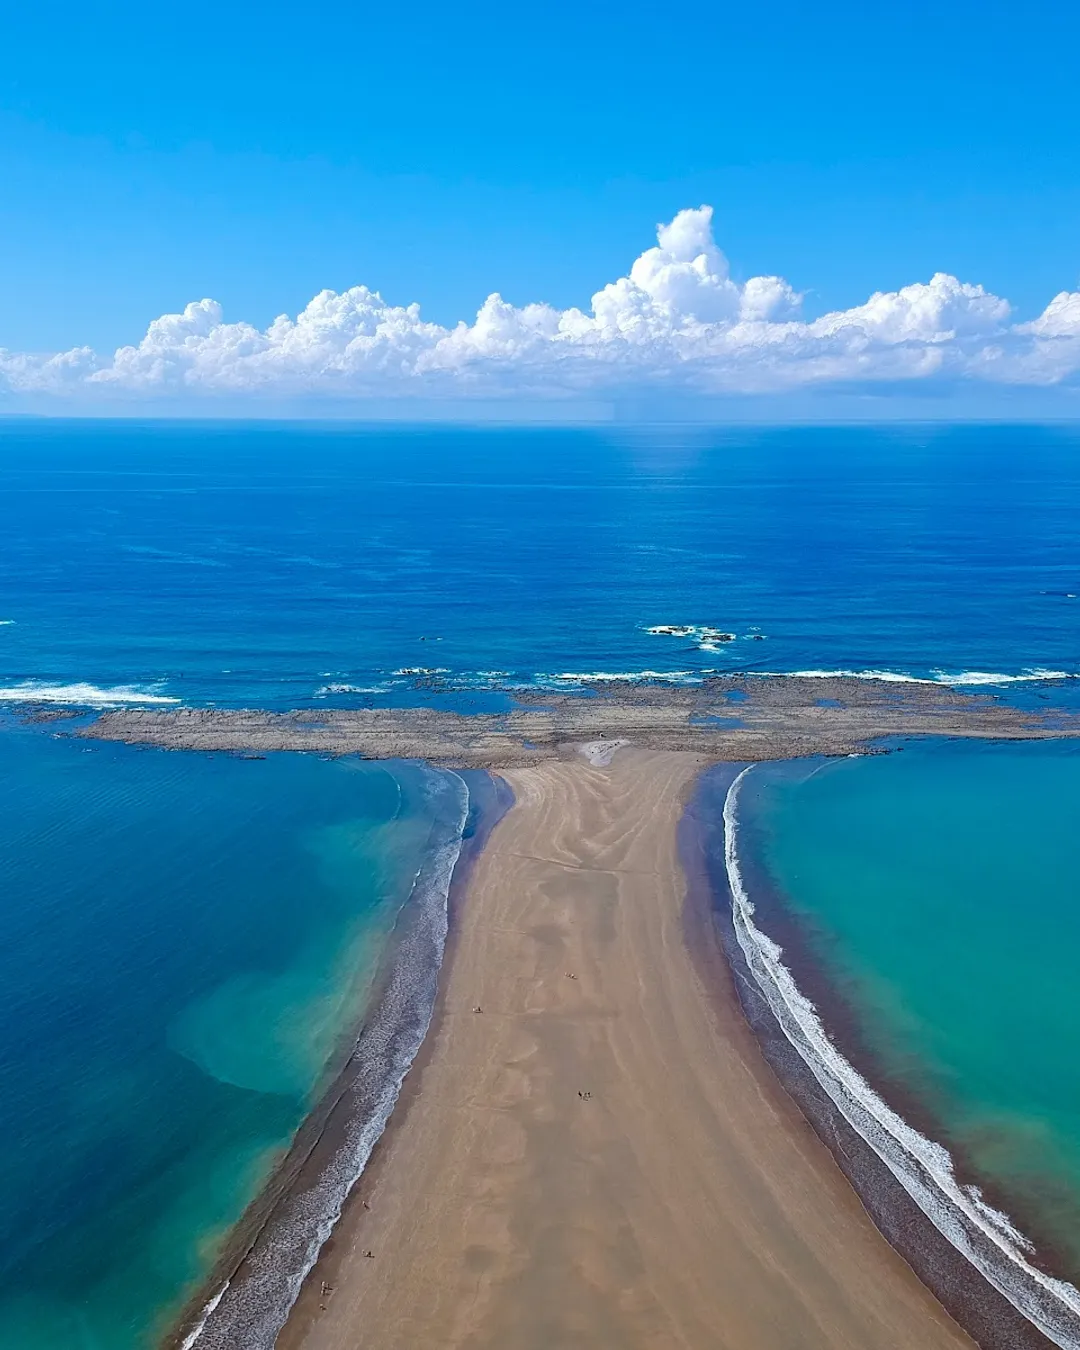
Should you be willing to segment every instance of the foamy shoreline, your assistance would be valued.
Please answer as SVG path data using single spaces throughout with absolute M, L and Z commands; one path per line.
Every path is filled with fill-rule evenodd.
M 847 1125 L 863 1140 L 932 1225 L 956 1251 L 1038 1333 L 1038 1341 L 1069 1350 L 1080 1348 L 1080 1292 L 1072 1284 L 1049 1275 L 1030 1262 L 1031 1244 L 1006 1215 L 990 1206 L 976 1187 L 960 1182 L 948 1151 L 909 1125 L 864 1079 L 825 1031 L 816 1009 L 799 988 L 779 946 L 754 923 L 755 907 L 745 885 L 739 854 L 738 794 L 753 765 L 743 768 L 727 790 L 723 807 L 724 864 L 734 934 L 749 973 L 784 1037 Z M 997 1346 L 1028 1344 L 1003 1326 L 1000 1335 L 982 1343 Z M 928 1281 L 949 1305 L 950 1289 L 931 1275 Z M 1000 1314 L 990 1320 L 1000 1325 Z

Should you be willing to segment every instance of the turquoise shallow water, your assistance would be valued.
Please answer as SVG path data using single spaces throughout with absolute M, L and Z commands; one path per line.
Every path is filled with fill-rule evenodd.
M 226 1232 L 284 1150 L 352 1039 L 374 968 L 433 836 L 461 804 L 439 775 L 415 765 L 376 766 L 283 755 L 259 761 L 81 743 L 8 728 L 0 738 L 0 1347 L 4 1350 L 132 1350 L 150 1345 L 208 1269 Z
M 965 1175 L 1039 1240 L 1040 1250 L 1074 1281 L 1080 1273 L 1080 1008 L 1075 964 L 1080 940 L 1080 749 L 1070 744 L 1007 745 L 916 744 L 895 755 L 832 762 L 815 768 L 763 767 L 747 777 L 739 808 L 759 927 L 785 945 L 785 957 L 839 1042 L 883 1095 L 953 1153 Z

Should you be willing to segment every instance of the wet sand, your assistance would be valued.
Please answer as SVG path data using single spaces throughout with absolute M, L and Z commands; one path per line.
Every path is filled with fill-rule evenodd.
M 471 878 L 443 988 L 440 1014 L 402 1104 L 278 1341 L 281 1350 L 413 1350 L 418 1347 L 508 1350 L 662 1347 L 684 1350 L 971 1349 L 972 1343 L 880 1235 L 835 1163 L 768 1068 L 740 1012 L 721 953 L 686 944 L 686 885 L 677 850 L 677 824 L 702 757 L 630 747 L 604 765 L 579 757 L 509 771 L 517 803 L 497 827 Z

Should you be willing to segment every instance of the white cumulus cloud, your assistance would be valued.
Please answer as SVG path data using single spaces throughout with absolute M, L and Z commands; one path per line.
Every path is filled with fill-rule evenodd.
M 597 290 L 588 309 L 559 310 L 541 302 L 517 308 L 493 293 L 470 322 L 450 328 L 424 321 L 418 305 L 394 306 L 366 286 L 318 293 L 295 318 L 283 314 L 266 328 L 226 320 L 219 303 L 205 298 L 152 321 L 140 343 L 103 355 L 84 347 L 48 356 L 0 350 L 0 388 L 13 395 L 91 396 L 108 394 L 152 400 L 155 396 L 328 396 L 336 398 L 575 398 L 647 393 L 701 395 L 766 393 L 828 385 L 891 384 L 913 387 L 928 379 L 1038 386 L 1075 382 L 1080 370 L 1080 293 L 1061 292 L 1034 321 L 1014 323 L 1008 301 L 944 273 L 893 292 L 876 292 L 863 305 L 805 320 L 802 295 L 778 275 L 736 281 L 713 236 L 711 206 L 679 211 L 623 276 Z

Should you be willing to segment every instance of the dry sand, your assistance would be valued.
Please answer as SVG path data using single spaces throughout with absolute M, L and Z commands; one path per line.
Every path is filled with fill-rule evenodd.
M 473 875 L 444 984 L 440 1016 L 396 1118 L 278 1342 L 282 1350 L 619 1350 L 635 1346 L 679 1350 L 970 1349 L 973 1345 L 874 1228 L 855 1194 L 764 1063 L 717 961 L 707 981 L 684 941 L 685 883 L 677 857 L 676 822 L 701 760 L 691 754 L 630 749 L 605 764 L 551 762 L 507 772 L 518 803 L 498 826 Z

